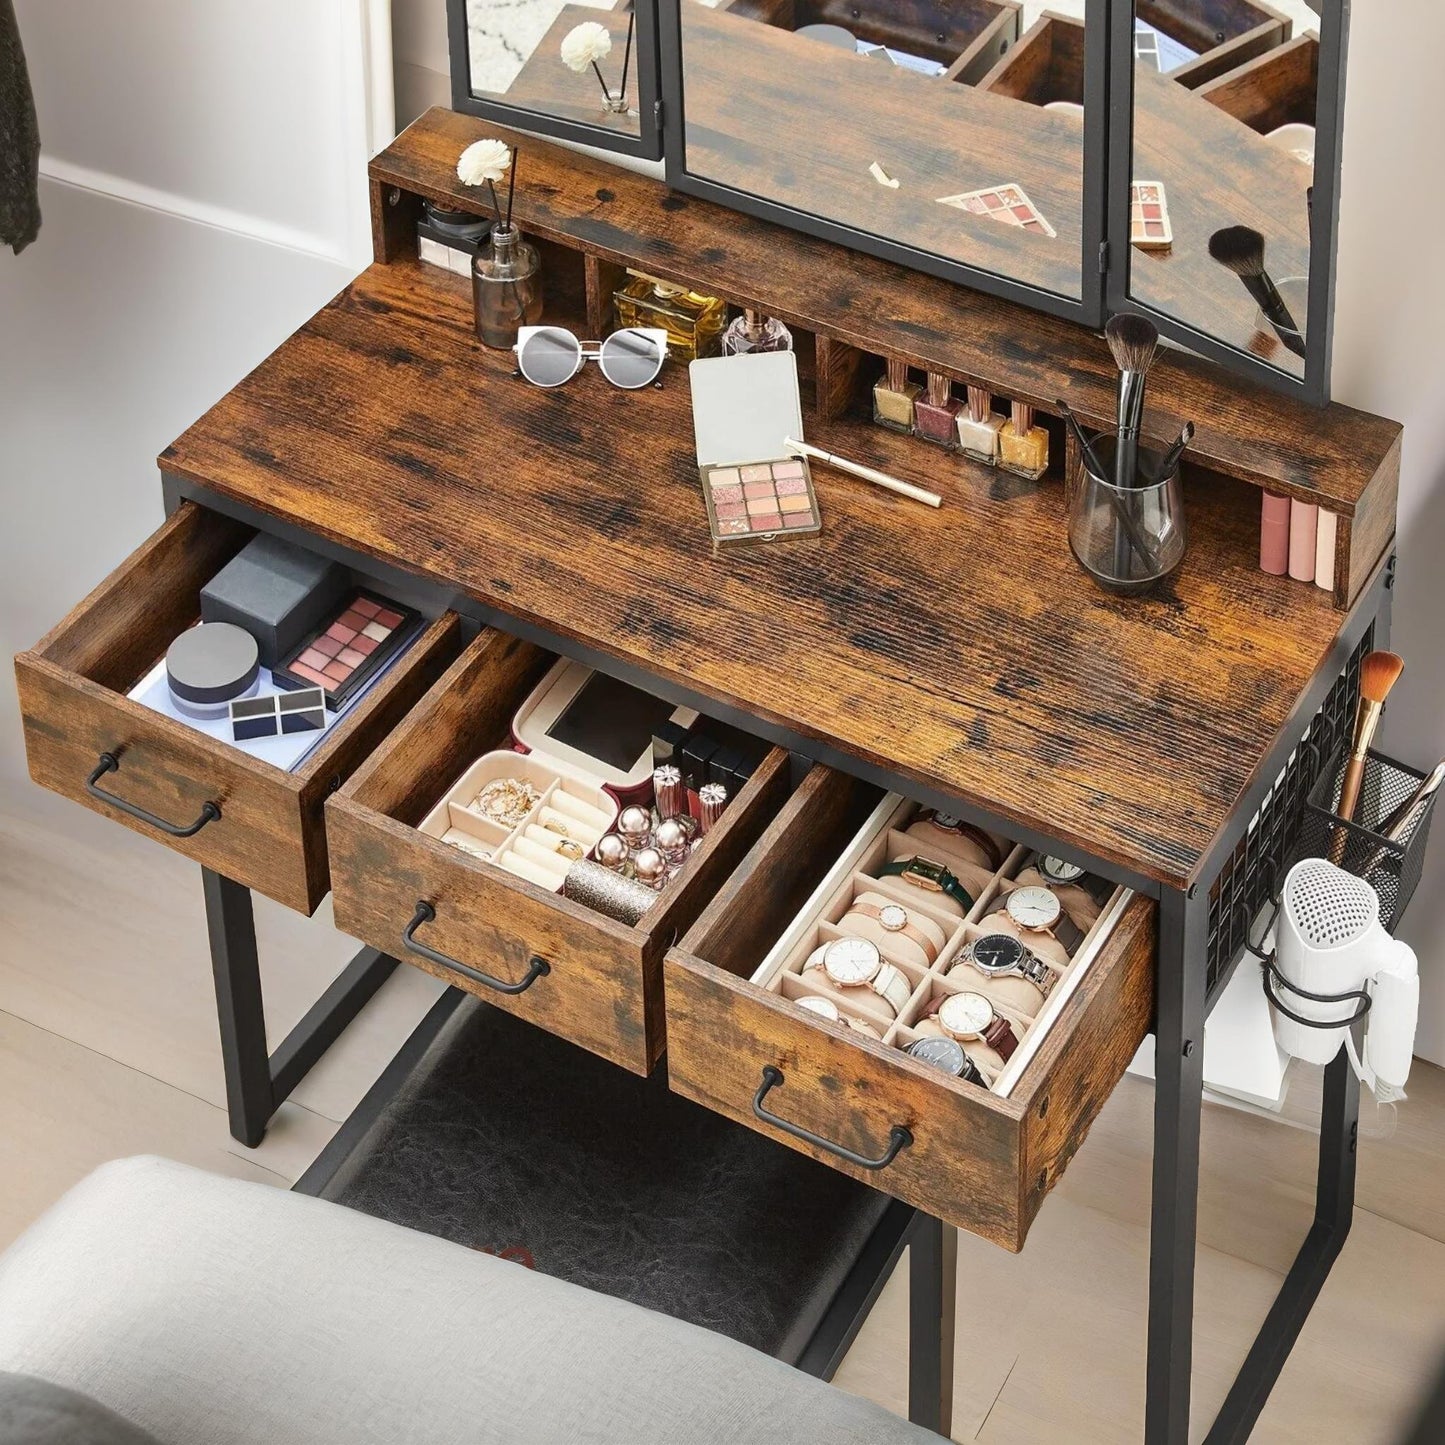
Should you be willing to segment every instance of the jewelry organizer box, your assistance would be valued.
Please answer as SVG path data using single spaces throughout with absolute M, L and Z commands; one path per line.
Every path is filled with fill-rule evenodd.
M 996 1096 L 1008 1097 L 1084 977 L 1132 893 L 1121 888 L 1105 903 L 1064 967 L 1045 961 L 1056 981 L 1036 1013 L 1030 1015 L 988 994 L 974 970 L 946 974 L 968 944 L 985 933 L 979 924 L 1003 903 L 1032 854 L 1022 846 L 1010 846 L 1001 866 L 991 872 L 952 856 L 935 840 L 924 841 L 904 831 L 923 811 L 920 805 L 895 792 L 884 796 L 754 972 L 750 982 L 795 1003 L 804 998 L 833 997 L 802 972 L 810 955 L 823 944 L 845 936 L 837 924 L 861 893 L 879 894 L 946 927 L 946 942 L 926 968 L 889 951 L 886 941 L 878 944 L 885 961 L 904 972 L 910 984 L 909 999 L 894 1020 L 865 1000 L 857 1015 L 878 1027 L 885 1045 L 903 1050 L 920 1036 L 915 1027 L 946 994 L 964 992 L 984 992 L 998 1015 L 1012 1023 L 1019 1044 L 1007 1062 L 995 1068 L 970 1045 L 965 1045 Z M 929 902 L 929 895 L 897 877 L 877 876 L 882 865 L 910 854 L 944 863 L 974 897 L 973 905 L 962 918 Z

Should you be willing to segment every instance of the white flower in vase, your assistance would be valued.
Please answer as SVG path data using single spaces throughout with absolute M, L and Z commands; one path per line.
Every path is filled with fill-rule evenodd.
M 496 138 L 487 138 L 475 142 L 464 149 L 457 164 L 457 174 L 462 183 L 469 186 L 493 185 L 502 179 L 512 162 L 511 152 L 506 144 Z
M 581 73 L 609 55 L 613 46 L 609 30 L 602 24 L 595 22 L 584 22 L 576 26 L 563 37 L 561 44 L 561 57 L 564 63 L 575 72 Z

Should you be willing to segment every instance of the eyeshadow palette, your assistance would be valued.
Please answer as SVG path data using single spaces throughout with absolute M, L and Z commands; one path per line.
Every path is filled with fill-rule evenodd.
M 702 476 L 709 518 L 714 540 L 721 542 L 770 539 L 782 533 L 804 535 L 820 531 L 821 523 L 806 460 L 796 458 L 770 462 L 703 468 Z
M 322 730 L 325 726 L 325 696 L 322 688 L 317 687 L 235 701 L 229 706 L 232 734 L 235 741 L 244 741 L 287 734 Z
M 275 683 L 290 690 L 319 687 L 325 690 L 326 704 L 334 711 L 383 667 L 389 664 L 414 637 L 421 620 L 417 612 L 367 591 L 356 591 L 342 606 L 339 612 L 272 673 Z
M 1032 202 L 1022 187 L 1013 182 L 937 199 L 938 203 L 955 207 L 1050 237 L 1056 237 L 1057 232 Z
M 1139 181 L 1131 184 L 1130 242 L 1141 249 L 1168 249 L 1172 244 L 1172 230 L 1170 222 L 1165 188 L 1162 183 L 1154 181 Z

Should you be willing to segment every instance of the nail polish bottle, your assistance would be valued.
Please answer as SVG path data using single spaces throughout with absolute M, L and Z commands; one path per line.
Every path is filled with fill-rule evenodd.
M 915 403 L 915 432 L 921 438 L 948 449 L 957 448 L 957 420 L 963 404 L 953 398 L 951 377 L 929 372 L 925 397 Z
M 991 409 L 992 399 L 988 389 L 970 385 L 967 389 L 968 409 L 957 417 L 956 426 L 959 448 L 964 454 L 974 460 L 990 466 L 997 465 L 999 456 L 999 434 L 1005 422 L 1005 418 Z
M 1011 416 L 999 433 L 1000 465 L 1009 471 L 1032 480 L 1041 479 L 1045 474 L 1048 466 L 1049 436 L 1044 428 L 1034 424 L 1034 408 L 1026 403 L 1014 402 L 1011 406 Z
M 888 358 L 886 375 L 876 383 L 873 390 L 874 419 L 877 424 L 901 433 L 912 433 L 915 428 L 915 405 L 922 388 L 908 379 L 908 366 L 905 360 Z

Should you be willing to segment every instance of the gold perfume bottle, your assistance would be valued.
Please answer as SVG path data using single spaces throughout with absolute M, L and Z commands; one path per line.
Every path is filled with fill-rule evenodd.
M 1014 401 L 1011 406 L 1011 416 L 999 432 L 1000 466 L 1016 474 L 1033 480 L 1042 479 L 1048 468 L 1049 436 L 1045 428 L 1034 424 L 1034 407 Z
M 678 362 L 687 362 L 716 353 L 726 318 L 726 302 L 637 272 L 628 272 L 630 279 L 612 298 L 619 328 L 661 328 L 667 331 L 669 355 Z
M 873 415 L 876 423 L 889 429 L 912 434 L 915 424 L 915 407 L 922 388 L 908 379 L 908 366 L 905 360 L 888 358 L 886 375 L 879 379 L 873 390 Z

